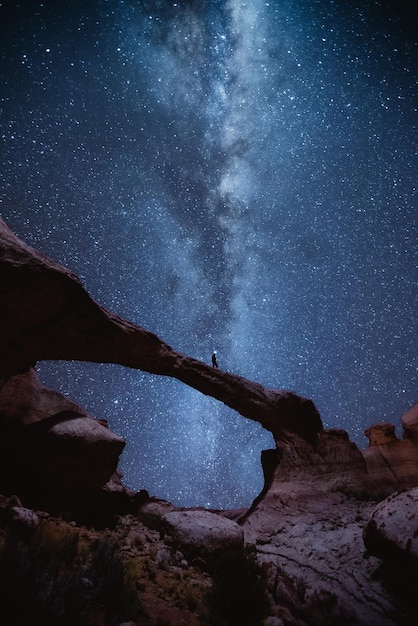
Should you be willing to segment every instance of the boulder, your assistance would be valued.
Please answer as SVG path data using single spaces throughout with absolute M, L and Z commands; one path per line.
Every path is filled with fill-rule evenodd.
M 57 392 L 48 389 L 42 386 L 34 370 L 30 369 L 24 373 L 0 379 L 0 489 L 7 493 L 15 492 L 35 504 L 59 500 L 63 501 L 83 498 L 102 488 L 115 471 L 125 443 L 123 439 L 109 430 L 103 421 L 96 420 L 83 409 Z
M 364 535 L 364 541 L 367 551 L 400 570 L 405 567 L 413 567 L 418 575 L 418 486 L 410 490 L 393 494 L 378 505 L 374 510 L 366 527 Z
M 244 543 L 244 536 L 243 529 L 236 523 L 222 516 L 203 510 L 170 511 L 164 516 L 165 524 L 165 531 L 167 539 L 182 551 L 189 559 L 195 557 L 207 558 L 230 548 L 242 548 Z
M 10 509 L 10 522 L 16 527 L 20 527 L 21 530 L 29 530 L 35 528 L 39 525 L 40 521 L 38 516 L 32 509 L 28 509 L 24 507 L 15 506 Z
M 3 428 L 8 425 L 14 427 L 27 425 L 38 422 L 57 414 L 67 411 L 87 416 L 87 412 L 78 405 L 56 391 L 44 387 L 41 383 L 35 370 L 31 368 L 23 373 L 0 378 L 0 427 Z
M 418 445 L 418 403 L 417 403 L 402 416 L 401 420 L 404 432 L 404 437 L 409 439 Z
M 69 416 L 67 413 L 67 418 L 50 427 L 46 434 L 46 448 L 49 452 L 48 459 L 48 474 L 52 475 L 60 490 L 77 493 L 90 493 L 102 488 L 116 470 L 120 455 L 125 445 L 124 440 L 104 426 L 97 420 L 89 416 L 76 414 Z
M 8 425 L 14 428 L 17 424 L 22 425 L 36 420 L 35 412 L 40 402 L 41 384 L 34 369 L 31 369 L 24 373 L 10 376 L 4 376 L 0 378 L 0 427 L 4 428 Z

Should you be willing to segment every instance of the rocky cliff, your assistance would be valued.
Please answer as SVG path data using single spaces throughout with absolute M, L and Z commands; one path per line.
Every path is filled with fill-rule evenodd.
M 409 583 L 417 575 L 418 493 L 418 404 L 402 418 L 403 438 L 398 440 L 391 425 L 382 423 L 368 429 L 369 448 L 362 453 L 341 429 L 325 430 L 313 402 L 290 391 L 267 389 L 258 384 L 212 367 L 179 353 L 151 333 L 116 316 L 93 301 L 73 274 L 23 243 L 0 220 L 0 491 L 7 496 L 0 514 L 6 544 L 21 528 L 26 538 L 52 514 L 65 511 L 75 524 L 113 525 L 115 545 L 136 571 L 135 593 L 148 608 L 135 618 L 137 624 L 240 624 L 256 624 L 262 617 L 266 626 L 344 624 L 388 625 L 415 623 Z M 178 379 L 218 399 L 272 432 L 277 448 L 261 453 L 265 482 L 263 490 L 248 511 L 185 511 L 124 489 L 115 471 L 125 442 L 72 401 L 41 385 L 32 366 L 42 359 L 83 360 L 115 363 Z M 172 601 L 163 602 L 150 578 L 151 561 L 154 580 L 166 577 L 186 595 L 200 597 L 193 607 L 185 601 L 180 612 Z M 84 596 L 94 598 L 95 575 L 93 570 L 84 590 Z M 229 580 L 244 570 L 246 579 L 240 579 L 241 595 Z M 94 623 L 117 623 L 116 612 L 111 619 L 103 616 Z M 218 586 L 228 589 L 226 601 L 220 599 Z M 148 561 L 148 578 L 137 564 Z M 220 566 L 215 564 L 220 555 L 231 555 Z M 222 571 L 233 573 L 219 586 Z M 251 550 L 254 563 L 245 551 Z
M 392 460 L 392 466 L 374 463 L 370 472 L 370 447 L 363 455 L 349 439 L 344 431 L 330 430 L 320 433 L 318 444 L 313 449 L 303 441 L 279 442 L 276 450 L 265 451 L 262 456 L 266 482 L 265 488 L 249 510 L 240 519 L 247 541 L 255 543 L 259 560 L 262 564 L 267 586 L 274 604 L 274 614 L 286 624 L 373 624 L 377 625 L 411 623 L 410 609 L 391 588 L 388 573 L 381 568 L 381 558 L 390 563 L 389 572 L 397 571 L 398 583 L 403 580 L 403 591 L 407 596 L 413 570 L 400 566 L 407 559 L 412 568 L 411 545 L 407 549 L 408 540 L 414 544 L 418 528 L 417 494 L 411 493 L 404 503 L 401 496 L 392 495 L 396 502 L 376 513 L 376 502 L 404 486 L 417 484 L 418 449 L 414 446 L 414 460 L 411 452 L 412 440 L 385 442 L 378 454 Z M 398 513 L 392 524 L 390 539 L 383 539 L 388 521 L 398 506 Z M 389 470 L 391 474 L 391 482 L 385 482 Z M 394 444 L 396 453 L 390 453 Z M 404 515 L 410 522 L 405 525 Z

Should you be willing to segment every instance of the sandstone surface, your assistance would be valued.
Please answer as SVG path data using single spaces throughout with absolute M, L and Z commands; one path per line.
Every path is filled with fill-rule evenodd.
M 304 442 L 281 442 L 277 450 L 264 452 L 265 489 L 253 506 L 240 520 L 244 529 L 246 541 L 254 543 L 266 578 L 266 584 L 271 596 L 272 614 L 286 624 L 335 624 L 394 625 L 399 614 L 396 598 L 387 593 L 382 582 L 374 577 L 380 561 L 375 557 L 364 554 L 363 531 L 376 505 L 376 501 L 366 499 L 368 481 L 366 464 L 361 454 L 342 431 L 324 431 L 315 451 Z
M 415 435 L 418 431 L 418 403 L 401 418 L 403 429 L 403 439 L 397 439 L 394 426 L 385 422 L 381 422 L 367 429 L 365 433 L 369 440 L 369 447 L 362 452 L 366 462 L 369 479 L 374 485 L 376 492 L 382 495 L 388 495 L 395 491 L 402 489 L 408 489 L 418 484 L 418 439 Z
M 165 514 L 166 533 L 172 542 L 179 547 L 188 557 L 194 556 L 203 558 L 214 555 L 223 550 L 242 548 L 244 544 L 244 533 L 242 528 L 235 522 L 210 512 L 202 510 L 187 510 L 183 511 L 173 511 Z
M 418 486 L 410 490 L 391 495 L 375 508 L 365 530 L 365 545 L 370 552 L 384 561 L 396 565 L 400 568 L 407 566 L 412 566 L 418 574 Z
M 18 239 L 0 218 L 0 342 L 2 349 L 0 356 L 0 375 L 8 376 L 26 372 L 39 360 L 55 359 L 66 360 L 83 360 L 106 363 L 110 362 L 158 374 L 174 377 L 206 394 L 218 399 L 248 418 L 259 422 L 277 437 L 286 432 L 293 433 L 313 442 L 322 428 L 322 421 L 313 402 L 290 391 L 268 389 L 244 378 L 227 373 L 176 351 L 152 333 L 114 315 L 92 300 L 75 275 L 55 262 L 48 259 Z
M 418 442 L 418 402 L 403 415 L 401 420 L 403 429 L 406 437 L 416 443 Z

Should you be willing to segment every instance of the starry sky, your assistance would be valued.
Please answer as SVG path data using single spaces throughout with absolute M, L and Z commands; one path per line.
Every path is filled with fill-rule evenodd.
M 88 292 L 105 307 L 155 333 L 174 348 L 209 363 L 213 350 L 217 350 L 219 367 L 271 387 L 289 389 L 313 399 L 326 427 L 343 427 L 361 448 L 367 447 L 364 429 L 382 419 L 399 425 L 399 417 L 417 401 L 417 154 L 418 56 L 416 10 L 413 2 L 374 0 L 178 0 L 76 0 L 65 2 L 0 1 L 1 151 L 0 215 L 18 236 L 78 274 Z M 274 446 L 272 436 L 259 425 L 177 381 L 113 365 L 51 362 L 37 365 L 41 380 L 85 407 L 128 440 L 121 463 L 125 484 L 182 505 L 233 508 L 248 506 L 263 486 L 260 451 Z

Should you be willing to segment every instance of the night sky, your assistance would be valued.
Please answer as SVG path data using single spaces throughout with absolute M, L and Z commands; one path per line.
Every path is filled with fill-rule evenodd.
M 177 350 L 209 363 L 213 350 L 217 350 L 219 367 L 275 388 L 290 389 L 314 400 L 326 427 L 343 427 L 361 448 L 366 447 L 365 428 L 383 419 L 398 425 L 400 416 L 417 401 L 417 157 L 418 51 L 415 2 L 359 0 L 181 0 L 93 0 L 9 2 L 0 2 L 1 89 L 1 163 L 0 214 L 12 230 L 27 242 L 77 273 L 94 299 L 117 314 L 155 333 Z M 177 381 L 113 365 L 58 362 L 38 364 L 40 379 L 104 419 L 128 441 L 121 464 L 126 484 L 177 504 L 230 508 L 248 506 L 263 486 L 260 451 L 274 446 L 271 435 L 261 427 Z

